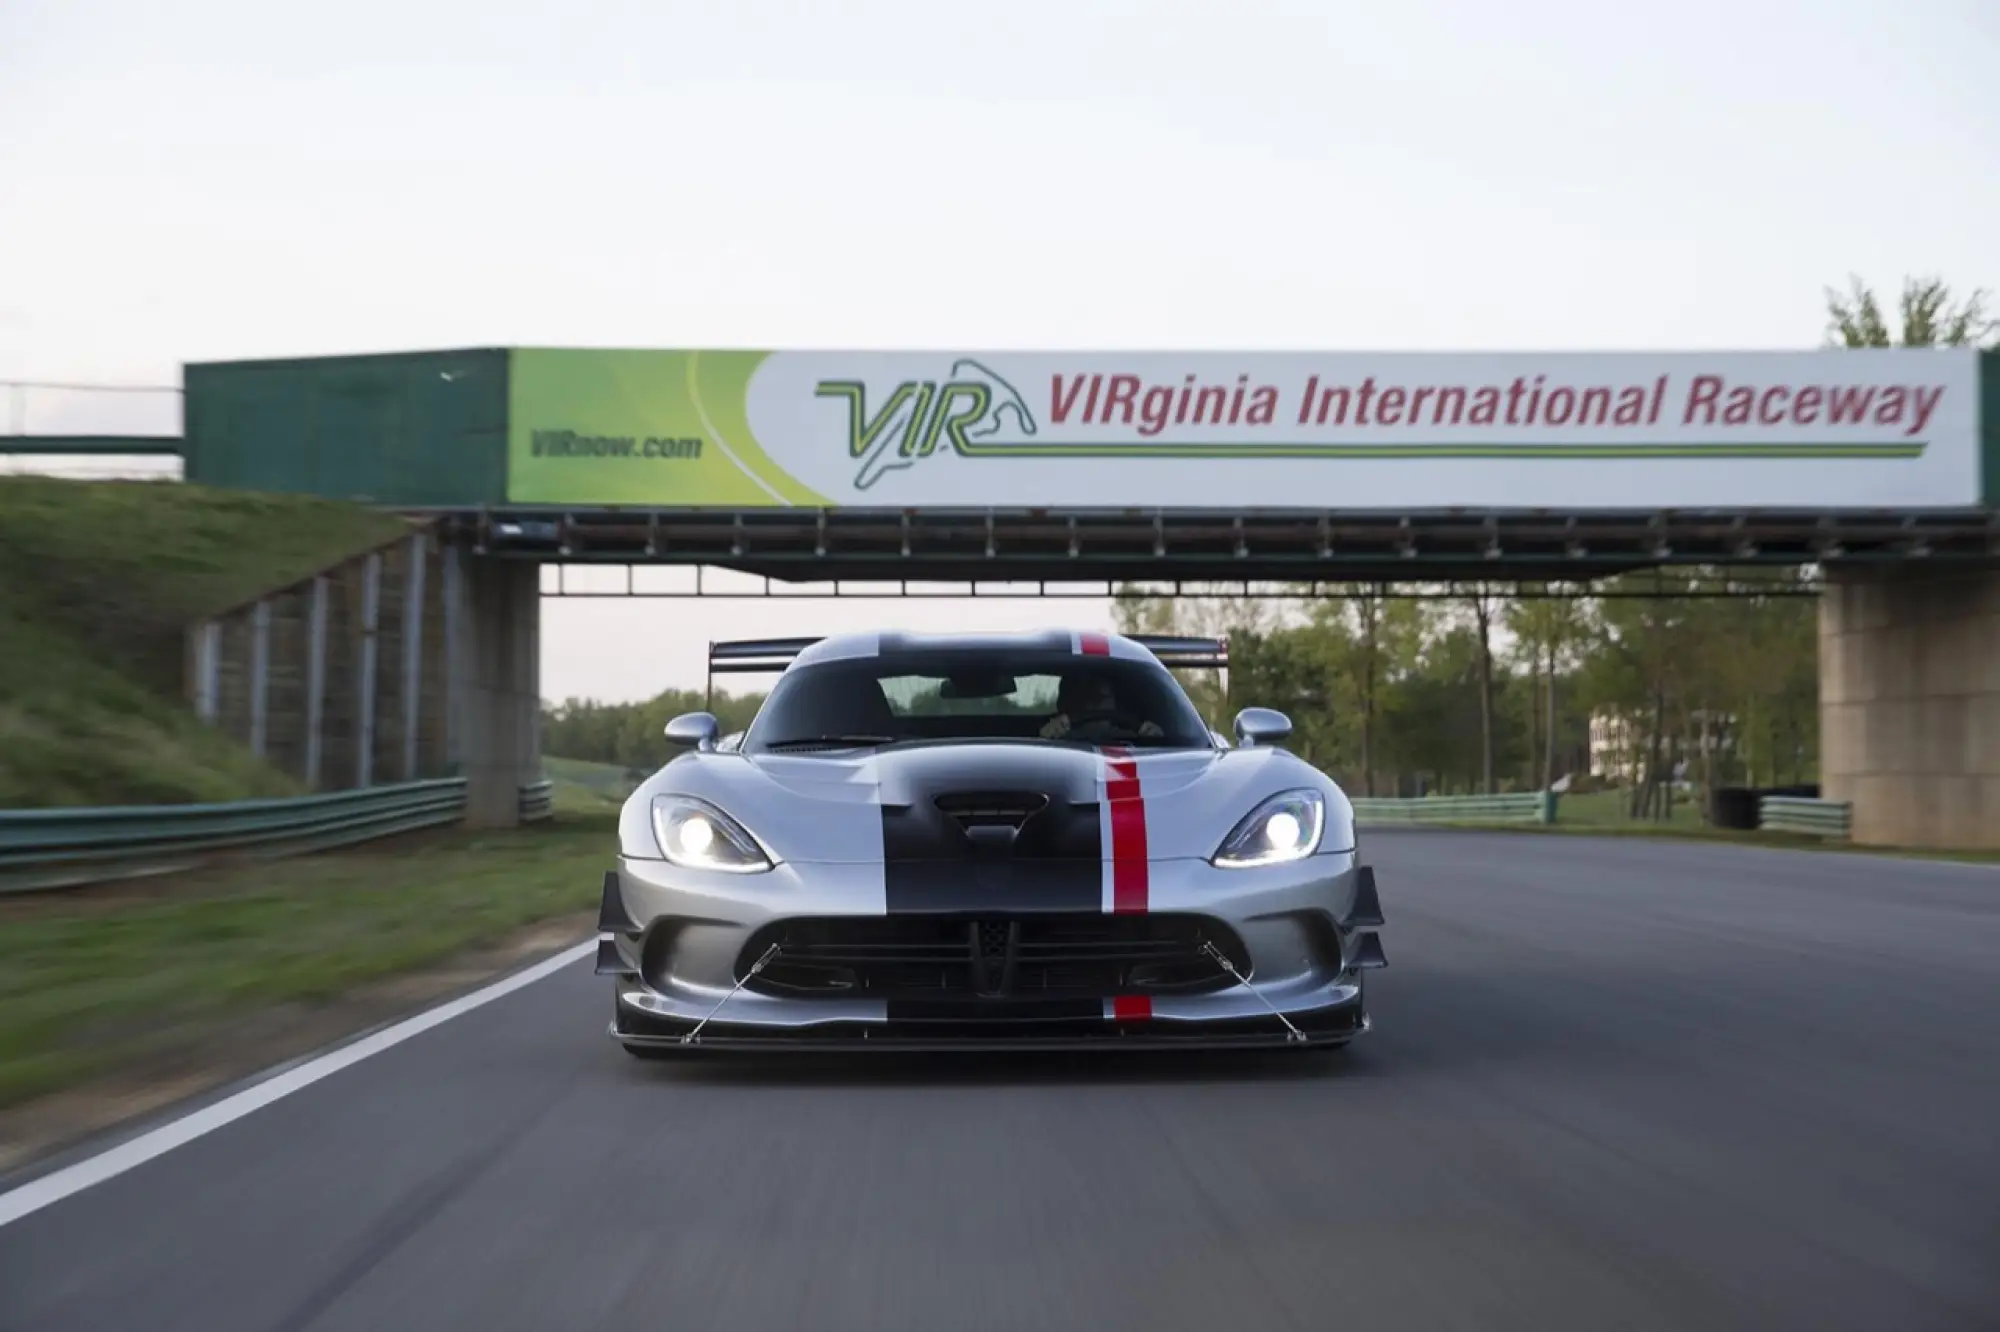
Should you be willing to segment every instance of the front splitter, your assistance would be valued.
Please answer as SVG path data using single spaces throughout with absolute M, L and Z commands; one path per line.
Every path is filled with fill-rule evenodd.
M 1286 1015 L 1297 1029 L 1296 1034 L 1274 1019 L 1220 1019 L 1212 1021 L 1024 1022 L 1003 1021 L 829 1023 L 806 1028 L 710 1021 L 697 1032 L 696 1023 L 654 1016 L 627 1027 L 615 1018 L 606 1035 L 631 1049 L 650 1051 L 835 1051 L 1108 1050 L 1319 1048 L 1340 1046 L 1372 1029 L 1372 1020 L 1358 1003 Z

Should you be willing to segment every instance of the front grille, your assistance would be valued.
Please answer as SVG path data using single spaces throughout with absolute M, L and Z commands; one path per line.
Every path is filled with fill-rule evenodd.
M 746 988 L 775 996 L 873 998 L 1041 998 L 1210 992 L 1234 983 L 1202 944 L 1211 941 L 1247 976 L 1250 967 L 1240 940 L 1222 923 L 1202 916 L 1051 914 L 798 919 L 775 923 L 755 933 L 738 959 L 738 977 L 775 942 L 781 953 Z

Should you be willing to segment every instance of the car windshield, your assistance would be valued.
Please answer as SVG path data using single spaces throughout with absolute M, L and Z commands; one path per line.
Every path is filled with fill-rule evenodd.
M 929 740 L 1008 740 L 1212 749 L 1213 737 L 1176 679 L 1158 662 L 1040 650 L 1000 651 L 983 648 L 907 653 L 837 660 L 794 667 L 777 682 L 741 747 L 750 753 Z

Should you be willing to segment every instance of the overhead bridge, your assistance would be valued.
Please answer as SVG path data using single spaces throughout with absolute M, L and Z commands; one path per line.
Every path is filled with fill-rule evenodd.
M 464 557 L 455 597 L 495 700 L 538 698 L 540 566 L 618 566 L 670 565 L 731 570 L 786 587 L 864 583 L 1034 587 L 1231 582 L 1321 592 L 1356 583 L 1586 582 L 1650 567 L 1727 567 L 1717 592 L 1741 591 L 1760 569 L 1820 568 L 1822 784 L 1827 797 L 1853 802 L 1853 839 L 1874 844 L 2000 847 L 2000 353 L 1921 349 L 1662 354 L 802 351 L 486 349 L 188 366 L 185 372 L 184 476 L 194 483 L 344 497 L 428 517 L 439 541 Z M 484 726 L 471 806 L 504 812 L 537 753 L 532 716 L 512 705 L 487 710 L 514 728 Z
M 1260 581 L 1285 583 L 1461 580 L 1584 581 L 1665 565 L 1791 568 L 1802 564 L 1986 563 L 2000 557 L 2000 514 L 1981 506 L 1899 511 L 1663 510 L 1576 512 L 1425 510 L 1380 514 L 1267 508 L 1238 510 L 988 509 L 701 510 L 662 506 L 643 509 L 500 506 L 475 510 L 426 510 L 446 530 L 484 555 L 568 564 L 660 564 L 716 567 L 787 582 L 866 581 Z

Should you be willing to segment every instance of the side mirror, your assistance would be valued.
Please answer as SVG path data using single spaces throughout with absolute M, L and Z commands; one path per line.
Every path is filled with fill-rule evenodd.
M 700 750 L 712 749 L 719 730 L 719 721 L 713 714 L 705 712 L 695 712 L 680 715 L 672 719 L 665 728 L 665 736 L 670 743 L 683 747 L 692 746 Z
M 1237 736 L 1243 747 L 1275 744 L 1290 735 L 1292 727 L 1287 715 L 1272 709 L 1251 706 L 1239 712 L 1234 723 Z

